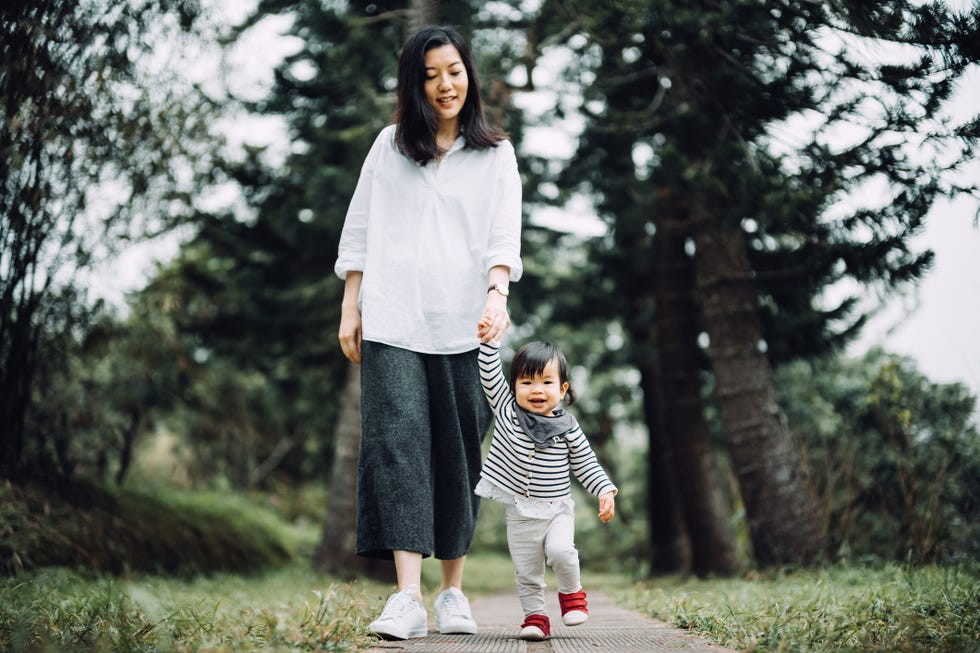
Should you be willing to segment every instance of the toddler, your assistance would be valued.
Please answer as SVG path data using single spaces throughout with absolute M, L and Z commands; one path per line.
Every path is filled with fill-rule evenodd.
M 495 417 L 494 436 L 475 491 L 478 495 L 506 503 L 508 547 L 514 564 L 518 594 L 525 614 L 519 637 L 537 642 L 550 636 L 550 621 L 545 608 L 545 564 L 550 565 L 556 573 L 563 624 L 574 627 L 588 619 L 587 599 L 581 584 L 578 552 L 574 544 L 574 504 L 570 492 L 570 470 L 587 491 L 599 498 L 599 518 L 606 523 L 614 516 L 616 488 L 600 465 L 577 421 L 560 407 L 562 401 L 571 406 L 575 396 L 569 385 L 566 358 L 554 344 L 534 341 L 521 348 L 512 362 L 509 382 L 504 378 L 497 341 L 480 342 L 479 361 L 482 385 Z M 481 321 L 478 332 L 483 340 L 485 324 Z

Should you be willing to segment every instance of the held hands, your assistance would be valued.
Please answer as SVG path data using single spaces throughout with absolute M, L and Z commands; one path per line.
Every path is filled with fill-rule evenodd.
M 477 335 L 481 342 L 487 343 L 493 340 L 499 340 L 511 323 L 506 306 L 506 298 L 496 292 L 488 293 L 483 315 L 478 324 L 478 331 Z
M 599 497 L 599 511 L 598 515 L 600 520 L 604 523 L 608 523 L 613 517 L 615 513 L 615 491 L 609 491 Z

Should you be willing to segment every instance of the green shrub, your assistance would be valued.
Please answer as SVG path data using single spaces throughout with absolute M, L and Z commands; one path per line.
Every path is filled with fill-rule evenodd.
M 95 485 L 78 483 L 56 490 L 39 486 L 18 487 L 11 484 L 0 485 L 0 564 L 10 573 L 56 565 L 112 573 L 135 571 L 189 574 L 205 572 L 254 570 L 285 563 L 305 546 L 311 547 L 310 535 L 290 527 L 269 510 L 260 508 L 238 496 L 161 490 L 154 491 L 108 490 Z
M 870 556 L 885 560 L 925 562 L 974 560 L 980 557 L 980 437 L 975 423 L 977 401 L 962 384 L 935 384 L 919 373 L 910 359 L 872 351 L 864 359 L 793 363 L 777 371 L 782 403 L 790 423 L 804 446 L 816 488 L 823 499 L 830 553 L 838 558 L 857 560 Z

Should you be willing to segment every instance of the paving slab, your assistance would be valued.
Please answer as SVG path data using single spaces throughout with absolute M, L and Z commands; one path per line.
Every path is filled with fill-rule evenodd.
M 619 607 L 606 595 L 596 592 L 588 592 L 590 619 L 584 624 L 570 628 L 562 624 L 556 597 L 550 597 L 548 608 L 552 623 L 551 637 L 543 642 L 528 642 L 518 638 L 522 614 L 516 591 L 471 598 L 471 609 L 479 627 L 478 635 L 442 635 L 436 630 L 431 611 L 428 637 L 401 641 L 380 641 L 366 649 L 366 653 L 643 653 L 677 652 L 688 653 L 737 653 L 733 650 L 715 645 L 705 639 L 642 614 Z

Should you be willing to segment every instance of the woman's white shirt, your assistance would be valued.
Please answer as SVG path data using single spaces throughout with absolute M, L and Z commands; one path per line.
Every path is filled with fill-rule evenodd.
M 520 246 L 522 188 L 513 147 L 508 140 L 482 151 L 467 149 L 461 136 L 440 161 L 421 166 L 401 153 L 394 143 L 395 126 L 391 124 L 379 133 L 365 161 L 345 219 L 334 272 L 345 279 L 348 271 L 363 271 L 359 300 L 363 339 L 424 353 L 449 354 L 472 350 L 477 346 L 476 329 L 485 303 L 488 269 L 500 265 L 510 267 L 510 281 L 518 281 L 522 273 Z

